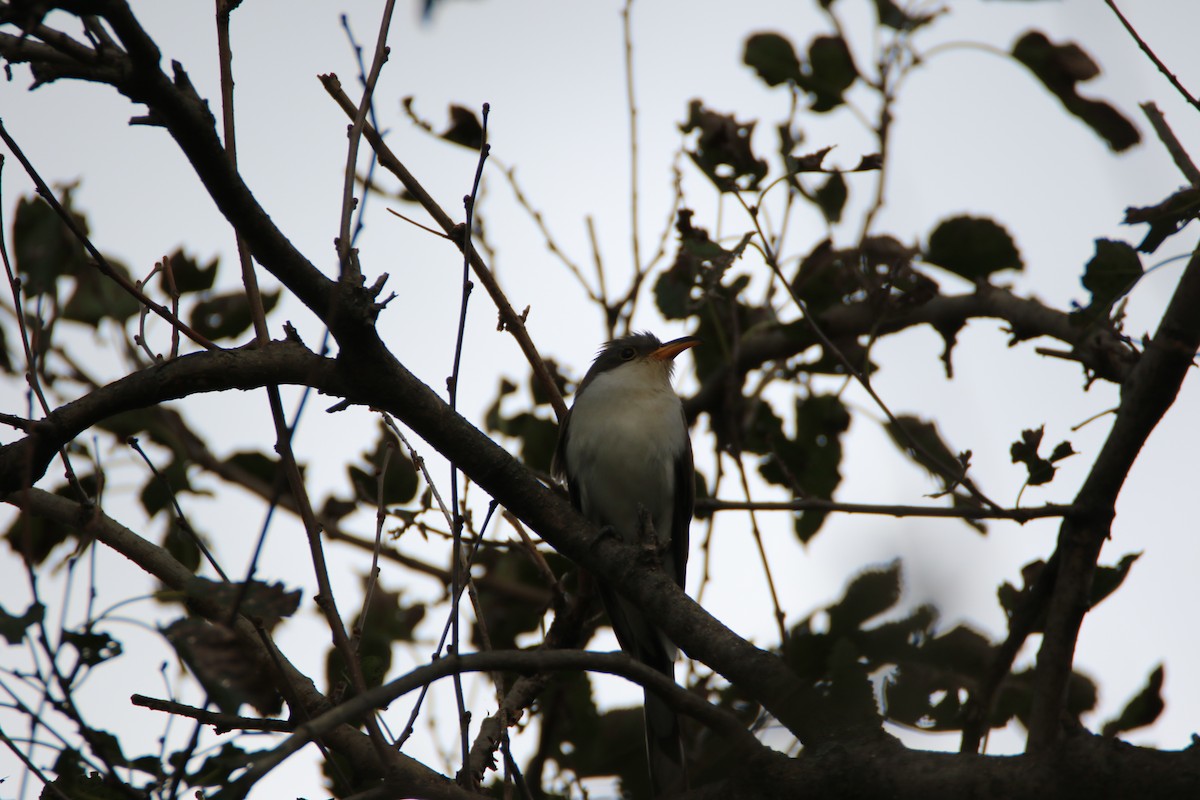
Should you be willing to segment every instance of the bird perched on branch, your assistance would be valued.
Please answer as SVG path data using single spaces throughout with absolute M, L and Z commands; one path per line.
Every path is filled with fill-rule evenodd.
M 572 408 L 562 423 L 553 466 L 555 477 L 566 481 L 573 504 L 591 521 L 631 544 L 645 542 L 644 526 L 650 524 L 663 569 L 683 589 L 685 582 L 689 529 L 694 503 L 694 477 L 692 451 L 682 404 L 671 385 L 675 357 L 700 342 L 692 336 L 663 343 L 650 333 L 638 333 L 606 343 L 579 385 Z M 649 769 L 655 796 L 677 793 L 687 789 L 684 756 L 676 712 L 647 689 L 644 708 Z M 600 592 L 621 647 L 633 657 L 674 680 L 675 645 L 634 605 L 600 582 Z

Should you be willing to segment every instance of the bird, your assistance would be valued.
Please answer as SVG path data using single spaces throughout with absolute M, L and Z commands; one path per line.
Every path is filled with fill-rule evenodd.
M 663 343 L 651 333 L 641 332 L 611 340 L 602 347 L 577 389 L 572 407 L 562 421 L 552 468 L 553 477 L 566 483 L 572 503 L 590 521 L 630 544 L 642 543 L 643 514 L 649 514 L 663 571 L 684 589 L 695 488 L 692 448 L 682 402 L 671 385 L 675 357 L 701 342 L 691 335 Z M 644 716 L 650 780 L 656 797 L 682 792 L 688 787 L 678 718 L 673 710 L 653 692 L 645 690 Z M 598 588 L 619 643 L 630 656 L 672 679 L 677 648 L 640 609 L 598 580 Z

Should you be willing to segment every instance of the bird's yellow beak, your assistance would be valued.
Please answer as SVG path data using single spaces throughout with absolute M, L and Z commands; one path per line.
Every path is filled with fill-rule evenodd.
M 685 350 L 702 343 L 700 338 L 689 336 L 673 340 L 662 345 L 648 355 L 649 358 L 658 361 L 667 361 L 672 359 Z

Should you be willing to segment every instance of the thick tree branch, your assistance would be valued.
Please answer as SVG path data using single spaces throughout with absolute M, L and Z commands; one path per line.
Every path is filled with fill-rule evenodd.
M 1080 626 L 1088 608 L 1093 577 L 1101 547 L 1110 535 L 1116 500 L 1130 469 L 1152 431 L 1174 402 L 1183 381 L 1192 368 L 1200 342 L 1200 248 L 1193 253 L 1156 331 L 1122 388 L 1121 403 L 1108 436 L 1073 504 L 1078 512 L 1063 521 L 1055 553 L 1058 561 L 1042 645 L 1039 651 L 1035 673 L 1036 691 L 1031 717 L 1028 747 L 1032 753 L 1047 749 L 1060 735 L 1060 720 Z
M 258 758 L 245 776 L 215 796 L 213 800 L 230 800 L 241 797 L 247 788 L 289 756 L 328 731 L 356 720 L 373 709 L 386 706 L 398 698 L 439 679 L 467 672 L 514 670 L 522 672 L 561 671 L 593 671 L 625 677 L 656 692 L 677 711 L 694 717 L 729 741 L 742 759 L 752 762 L 755 755 L 765 755 L 766 748 L 731 714 L 691 694 L 663 675 L 622 653 L 600 653 L 576 650 L 497 651 L 447 656 L 346 701 L 317 718 L 298 726 L 292 735 L 269 753 Z M 745 763 L 744 768 L 753 770 L 753 763 Z
M 270 384 L 308 385 L 330 393 L 340 394 L 335 361 L 315 355 L 299 343 L 279 341 L 265 348 L 198 352 L 136 372 L 56 409 L 45 418 L 27 424 L 27 436 L 0 448 L 0 495 L 33 485 L 43 474 L 57 450 L 89 427 L 115 414 L 210 391 L 257 389 Z
M 1069 314 L 1049 307 L 1032 298 L 1022 298 L 1001 287 L 983 285 L 971 294 L 937 296 L 923 304 L 892 313 L 880 321 L 877 309 L 869 301 L 836 306 L 818 315 L 818 326 L 834 341 L 865 335 L 883 336 L 925 324 L 945 335 L 958 331 L 974 318 L 993 318 L 1008 322 L 1012 344 L 1042 336 L 1054 338 L 1071 346 L 1073 356 L 1098 377 L 1121 384 L 1137 360 L 1138 354 L 1124 339 L 1108 328 L 1078 326 Z M 692 397 L 685 399 L 685 410 L 690 421 L 703 413 L 718 410 L 727 392 L 731 374 L 739 378 L 771 361 L 789 359 L 818 344 L 818 340 L 805 323 L 799 322 L 756 330 L 740 340 L 736 362 L 715 371 Z

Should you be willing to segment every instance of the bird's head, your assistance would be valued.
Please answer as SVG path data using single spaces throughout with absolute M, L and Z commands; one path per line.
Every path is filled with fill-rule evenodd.
M 620 376 L 621 382 L 632 381 L 669 385 L 674 366 L 674 358 L 685 350 L 701 343 L 699 338 L 688 336 L 663 343 L 651 333 L 641 332 L 609 341 L 602 348 L 579 386 L 578 393 L 582 393 L 598 376 L 611 373 L 614 378 Z

